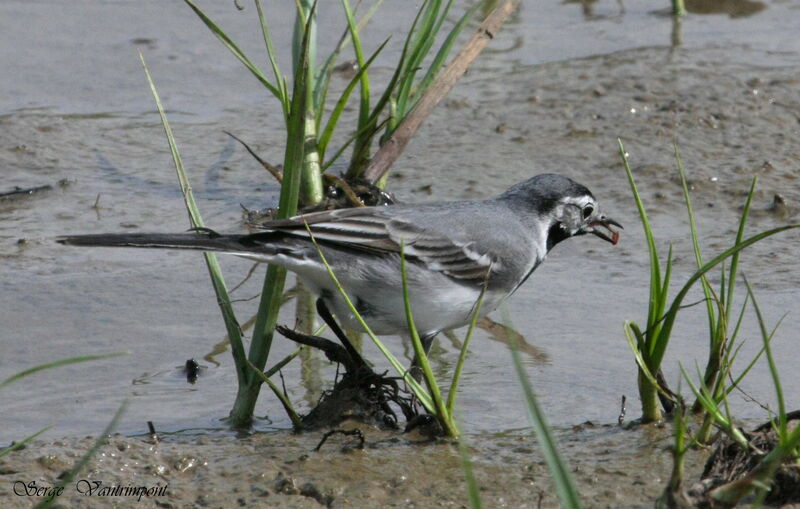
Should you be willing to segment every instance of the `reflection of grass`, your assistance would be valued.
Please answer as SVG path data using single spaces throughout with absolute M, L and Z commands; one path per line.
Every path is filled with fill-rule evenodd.
M 742 239 L 744 227 L 755 187 L 751 187 L 739 225 L 739 231 L 734 245 L 708 262 L 703 263 L 699 247 L 693 214 L 682 166 L 678 156 L 678 164 L 684 188 L 687 209 L 690 219 L 692 237 L 698 268 L 688 279 L 670 303 L 668 295 L 672 270 L 672 247 L 670 246 L 663 277 L 659 258 L 652 230 L 634 180 L 622 142 L 619 140 L 620 153 L 637 206 L 647 242 L 650 259 L 650 293 L 646 326 L 643 331 L 634 321 L 625 321 L 624 329 L 639 369 L 638 379 L 640 398 L 642 402 L 642 420 L 647 422 L 660 420 L 662 416 L 658 398 L 659 391 L 666 397 L 672 397 L 656 379 L 671 336 L 672 328 L 686 296 L 693 286 L 700 280 L 705 292 L 711 337 L 709 358 L 706 379 L 717 379 L 726 367 L 719 365 L 727 359 L 722 353 L 727 341 L 728 321 L 731 315 L 732 296 L 738 265 L 738 253 L 743 249 L 770 236 L 800 225 L 789 225 L 776 228 Z M 705 277 L 706 273 L 729 258 L 732 259 L 726 289 L 724 274 L 720 297 L 716 297 Z

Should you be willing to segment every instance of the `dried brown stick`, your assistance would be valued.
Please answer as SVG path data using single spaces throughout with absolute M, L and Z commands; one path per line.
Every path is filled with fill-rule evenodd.
M 461 77 L 465 74 L 471 64 L 500 29 L 507 18 L 519 6 L 520 0 L 506 0 L 489 14 L 457 55 L 436 78 L 414 108 L 399 125 L 393 134 L 379 149 L 362 175 L 366 180 L 375 183 L 385 174 L 398 158 L 410 140 L 415 135 L 422 123 Z
M 257 160 L 262 166 L 265 169 L 277 180 L 279 184 L 283 182 L 283 175 L 280 169 L 263 159 L 241 139 L 227 131 L 222 131 L 226 134 L 238 142 L 247 150 L 249 154 Z
M 358 196 L 346 180 L 336 175 L 324 173 L 323 177 L 338 185 L 350 202 L 355 207 L 362 207 L 366 206 L 362 200 Z

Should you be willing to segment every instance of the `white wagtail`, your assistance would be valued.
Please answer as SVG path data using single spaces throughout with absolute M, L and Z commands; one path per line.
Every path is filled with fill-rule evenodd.
M 64 236 L 57 241 L 71 245 L 190 249 L 224 252 L 284 267 L 297 275 L 341 321 L 354 330 L 359 330 L 360 326 L 334 284 L 310 238 L 309 230 L 358 311 L 376 334 L 408 334 L 407 321 L 404 308 L 400 264 L 401 245 L 407 260 L 407 278 L 414 321 L 427 351 L 437 333 L 467 324 L 484 285 L 486 290 L 480 312 L 481 317 L 494 310 L 527 279 L 556 244 L 570 237 L 591 233 L 615 245 L 619 234 L 610 227 L 621 225 L 601 212 L 593 195 L 587 188 L 565 177 L 553 174 L 542 174 L 513 186 L 501 195 L 488 200 L 350 208 L 318 212 L 259 224 L 257 234 L 217 234 L 209 231 L 172 234 L 105 234 Z

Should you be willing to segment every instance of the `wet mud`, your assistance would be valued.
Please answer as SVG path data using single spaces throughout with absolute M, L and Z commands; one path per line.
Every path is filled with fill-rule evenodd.
M 59 507 L 99 508 L 117 504 L 121 507 L 270 507 L 293 508 L 343 507 L 466 507 L 466 487 L 461 457 L 457 445 L 446 441 L 432 441 L 420 434 L 384 431 L 357 423 L 345 423 L 347 429 L 359 428 L 366 438 L 362 448 L 358 438 L 334 434 L 315 452 L 323 432 L 296 434 L 281 432 L 238 437 L 163 435 L 154 443 L 150 437 L 113 436 L 59 499 Z M 589 423 L 556 432 L 587 507 L 650 507 L 668 478 L 671 466 L 665 448 L 672 442 L 668 428 L 644 427 L 628 430 L 615 426 L 596 426 Z M 534 508 L 558 506 L 553 485 L 535 439 L 522 430 L 493 435 L 464 436 L 484 507 Z M 91 438 L 71 438 L 49 443 L 36 442 L 0 461 L 0 484 L 9 486 L 17 480 L 36 481 L 37 486 L 53 486 L 60 474 L 94 443 Z M 165 493 L 142 498 L 138 503 L 136 497 L 88 495 L 84 481 L 101 481 L 104 486 L 140 486 L 156 488 L 167 486 Z M 0 492 L 0 505 L 11 508 L 30 507 L 30 498 L 14 496 L 5 489 Z M 704 453 L 690 454 L 687 472 L 700 472 Z

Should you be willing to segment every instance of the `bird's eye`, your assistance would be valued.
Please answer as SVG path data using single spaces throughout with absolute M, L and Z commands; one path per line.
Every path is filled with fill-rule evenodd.
M 594 206 L 588 205 L 587 206 L 583 208 L 582 215 L 583 213 L 583 219 L 588 219 L 586 218 L 590 217 L 594 210 Z

